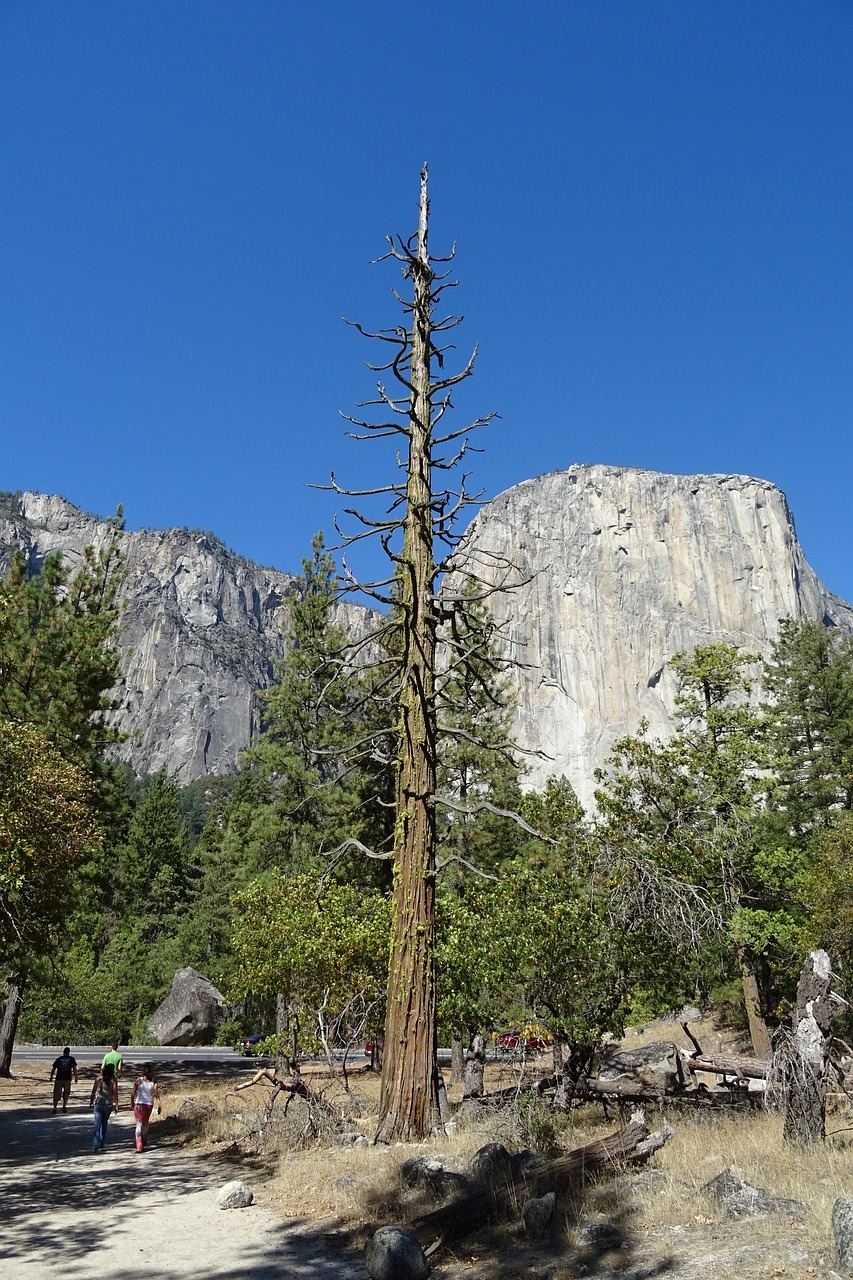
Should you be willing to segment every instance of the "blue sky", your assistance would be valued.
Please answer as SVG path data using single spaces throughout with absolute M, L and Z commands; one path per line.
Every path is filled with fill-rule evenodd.
M 848 0 L 713 0 L 564 0 L 535 4 L 342 0 L 299 5 L 283 0 L 0 1 L 0 488 L 59 493 L 83 508 L 107 515 L 123 502 L 129 526 L 209 528 L 242 555 L 293 571 L 339 503 L 305 486 L 335 473 L 355 486 L 389 481 L 388 454 L 347 440 L 340 414 L 371 395 L 370 350 L 341 316 L 375 327 L 397 323 L 394 267 L 373 264 L 388 233 L 415 230 L 420 164 L 430 162 L 431 246 L 439 253 L 456 241 L 460 355 L 481 344 L 476 376 L 458 396 L 459 420 L 496 409 L 502 417 L 482 437 L 473 480 L 489 494 L 573 462 L 599 462 L 681 472 L 744 472 L 776 482 L 788 495 L 807 557 L 829 588 L 853 601 L 850 543 L 853 287 L 853 4 Z

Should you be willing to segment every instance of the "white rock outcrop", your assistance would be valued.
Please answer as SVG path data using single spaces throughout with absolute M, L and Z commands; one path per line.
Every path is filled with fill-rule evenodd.
M 747 651 L 766 655 L 785 617 L 810 618 L 853 631 L 853 607 L 827 591 L 804 560 L 784 493 L 766 481 L 738 475 L 674 475 L 603 465 L 577 465 L 514 486 L 484 506 L 465 537 L 479 563 L 481 576 L 498 582 L 505 560 L 513 561 L 524 584 L 510 594 L 493 596 L 491 604 L 509 651 L 519 659 L 516 741 L 541 756 L 528 757 L 528 785 L 540 787 L 549 774 L 566 774 L 587 808 L 593 803 L 594 769 L 603 763 L 618 737 L 635 732 L 644 717 L 654 734 L 667 735 L 675 688 L 667 663 L 677 652 L 720 640 Z

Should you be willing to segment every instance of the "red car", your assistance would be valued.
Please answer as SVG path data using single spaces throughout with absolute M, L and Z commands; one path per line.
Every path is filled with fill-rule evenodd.
M 520 1050 L 529 1051 L 541 1051 L 547 1049 L 550 1045 L 550 1040 L 540 1035 L 532 1035 L 524 1036 L 517 1030 L 511 1030 L 498 1034 L 497 1047 L 504 1052 L 511 1052 Z

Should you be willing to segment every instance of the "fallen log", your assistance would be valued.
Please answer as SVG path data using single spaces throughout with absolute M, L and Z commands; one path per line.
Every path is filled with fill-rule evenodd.
M 766 1079 L 770 1064 L 768 1060 L 733 1054 L 701 1054 L 691 1054 L 684 1062 L 690 1071 L 705 1071 L 718 1074 L 735 1076 L 739 1078 Z
M 682 1029 L 694 1047 L 694 1052 L 683 1060 L 691 1072 L 701 1070 L 724 1075 L 730 1074 L 745 1078 L 766 1079 L 770 1065 L 769 1059 L 761 1059 L 744 1055 L 726 1054 L 721 1053 L 709 1054 L 705 1053 L 700 1043 L 690 1030 L 688 1023 L 682 1022 Z
M 764 1093 L 748 1091 L 744 1088 L 729 1090 L 712 1091 L 701 1085 L 694 1088 L 667 1089 L 646 1085 L 603 1080 L 595 1078 L 580 1082 L 575 1088 L 572 1097 L 573 1101 L 612 1101 L 618 1103 L 645 1103 L 692 1106 L 703 1108 L 738 1109 L 764 1106 Z
M 411 1229 L 423 1245 L 437 1238 L 443 1243 L 475 1229 L 491 1218 L 517 1215 L 518 1203 L 528 1196 L 537 1196 L 551 1190 L 558 1192 L 604 1170 L 643 1163 L 675 1133 L 667 1123 L 660 1132 L 651 1133 L 642 1112 L 637 1110 L 627 1124 L 610 1136 L 595 1141 L 528 1171 L 516 1179 L 477 1189 L 452 1202 L 418 1218 L 411 1225 Z

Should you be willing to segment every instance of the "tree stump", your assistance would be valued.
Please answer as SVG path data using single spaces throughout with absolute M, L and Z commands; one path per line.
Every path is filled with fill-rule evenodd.
M 777 1069 L 781 1078 L 784 1119 L 783 1137 L 791 1145 L 812 1145 L 825 1139 L 826 1080 L 829 1046 L 830 999 L 832 976 L 830 957 L 824 950 L 815 950 L 810 953 L 802 970 L 798 986 L 796 1011 L 791 1039 L 780 1046 L 777 1052 Z
M 479 1033 L 473 1037 L 471 1047 L 468 1051 L 466 1058 L 463 1092 L 463 1100 L 482 1099 L 484 1092 L 484 1079 L 486 1060 L 486 1044 L 484 1036 Z

